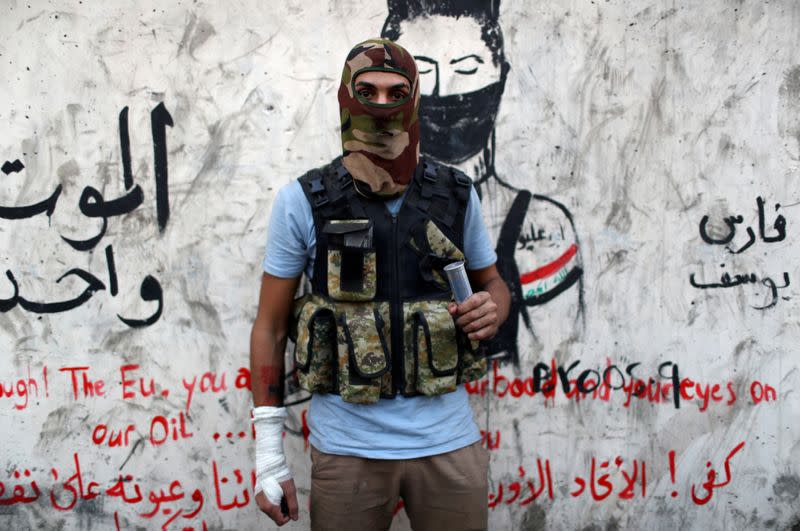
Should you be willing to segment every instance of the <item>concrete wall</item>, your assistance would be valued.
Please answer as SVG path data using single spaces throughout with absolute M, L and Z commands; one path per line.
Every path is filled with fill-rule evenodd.
M 487 380 L 468 387 L 491 458 L 490 519 L 491 529 L 787 529 L 800 523 L 798 248 L 800 129 L 800 4 L 793 1 L 502 1 L 498 8 L 509 69 L 488 147 L 460 165 L 480 183 L 484 213 L 518 293 L 513 327 Z M 352 43 L 379 34 L 388 13 L 385 1 L 102 2 L 5 0 L 0 8 L 0 124 L 0 234 L 3 277 L 0 281 L 0 466 L 0 527 L 21 529 L 254 528 L 265 523 L 251 500 L 252 442 L 249 420 L 248 334 L 255 311 L 267 222 L 276 191 L 309 168 L 324 164 L 339 152 L 337 86 L 342 60 Z M 292 406 L 285 442 L 305 508 L 311 467 L 303 433 L 306 402 Z M 414 54 L 430 55 L 476 41 L 465 25 L 412 43 L 410 26 L 401 38 Z M 469 80 L 440 78 L 442 94 L 468 91 Z M 409 528 L 402 509 L 392 529 Z

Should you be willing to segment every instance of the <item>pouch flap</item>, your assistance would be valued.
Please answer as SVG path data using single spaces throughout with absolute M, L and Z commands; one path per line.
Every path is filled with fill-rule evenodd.
M 339 323 L 347 346 L 350 368 L 355 371 L 358 376 L 368 379 L 377 378 L 387 372 L 391 367 L 384 329 L 385 323 L 377 310 L 370 304 L 354 304 L 348 306 L 339 316 Z
M 314 353 L 322 350 L 329 351 L 335 343 L 335 322 L 333 310 L 317 299 L 310 299 L 303 306 L 298 321 L 298 331 L 295 349 L 295 359 L 298 369 L 304 372 L 308 372 Z
M 357 231 L 368 230 L 372 225 L 372 221 L 368 219 L 362 220 L 331 220 L 326 223 L 322 231 L 327 234 L 344 234 Z
M 372 238 L 373 232 L 372 221 L 367 218 L 362 220 L 331 220 L 327 222 L 323 228 L 322 232 L 333 237 L 346 247 L 350 248 L 367 249 L 372 248 Z
M 425 234 L 429 251 L 431 255 L 444 259 L 446 259 L 450 262 L 455 261 L 461 261 L 465 260 L 463 252 L 458 248 L 454 242 L 450 240 L 434 222 L 428 220 L 425 225 Z
M 419 257 L 420 274 L 426 281 L 433 282 L 442 288 L 449 287 L 443 272 L 444 266 L 456 261 L 465 261 L 464 253 L 451 241 L 433 221 L 428 220 L 423 224 L 413 229 L 411 238 L 408 243 Z
M 422 364 L 426 361 L 431 372 L 434 376 L 450 376 L 454 374 L 458 365 L 458 355 L 457 336 L 453 319 L 445 307 L 431 305 L 428 312 L 417 311 L 413 315 L 413 340 L 417 349 L 421 349 L 420 339 L 424 338 L 425 353 L 418 352 L 418 358 Z
M 374 250 L 348 247 L 340 249 L 329 249 L 327 256 L 327 281 L 328 293 L 331 298 L 341 301 L 368 301 L 375 297 L 377 282 L 376 274 L 377 264 L 376 252 Z

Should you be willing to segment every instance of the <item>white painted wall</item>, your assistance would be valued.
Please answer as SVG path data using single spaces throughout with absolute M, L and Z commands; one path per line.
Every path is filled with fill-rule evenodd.
M 491 451 L 491 529 L 719 529 L 790 528 L 800 522 L 798 322 L 798 161 L 800 157 L 800 5 L 795 2 L 529 2 L 503 0 L 500 14 L 510 71 L 496 126 L 498 174 L 515 186 L 559 201 L 573 214 L 583 271 L 583 312 L 576 287 L 531 312 L 536 334 L 521 330 L 519 364 L 502 363 L 473 401 L 479 423 L 499 445 Z M 236 387 L 239 369 L 248 365 L 248 334 L 255 311 L 266 228 L 275 191 L 308 169 L 325 163 L 339 152 L 337 88 L 342 58 L 352 43 L 379 34 L 387 9 L 381 1 L 293 2 L 96 2 L 6 0 L 1 7 L 0 162 L 9 162 L 9 173 L 0 173 L 0 206 L 17 207 L 41 202 L 62 186 L 52 214 L 0 222 L 2 269 L 13 272 L 19 299 L 7 277 L 0 280 L 0 298 L 11 301 L 0 317 L 0 400 L 1 528 L 126 529 L 176 527 L 244 529 L 265 525 L 252 503 L 223 510 L 250 485 L 252 443 L 249 430 L 250 393 Z M 635 375 L 659 379 L 659 364 L 672 362 L 706 394 L 720 387 L 706 408 L 695 386 L 676 410 L 670 391 L 660 404 L 612 391 L 608 400 L 530 397 L 500 396 L 511 378 L 529 378 L 536 362 L 566 364 L 581 360 L 577 370 L 636 363 Z M 78 202 L 86 187 L 96 188 L 107 202 L 125 194 L 117 115 L 128 106 L 132 169 L 145 200 L 132 213 L 109 218 L 106 233 L 92 251 L 76 251 L 61 238 L 86 239 L 98 234 L 103 221 L 82 214 Z M 162 232 L 157 221 L 151 110 L 163 102 L 175 125 L 166 128 L 170 216 Z M 19 301 L 54 302 L 76 298 L 88 285 L 76 275 L 56 280 L 74 267 L 86 271 L 106 286 L 77 308 L 62 313 L 36 314 Z M 308 497 L 310 459 L 302 437 L 288 433 L 286 444 L 305 508 Z M 140 284 L 150 274 L 163 288 L 163 313 L 154 325 L 133 330 L 116 317 L 143 319 L 156 311 L 157 302 L 141 300 Z M 702 241 L 698 227 L 705 214 L 713 238 L 726 235 L 725 217 L 741 215 L 731 249 L 742 248 L 752 227 L 755 242 L 739 254 Z M 492 185 L 484 189 L 484 212 L 495 237 L 513 197 Z M 104 396 L 73 396 L 69 367 L 86 367 L 89 379 L 104 382 Z M 699 283 L 718 283 L 724 273 L 755 275 L 757 283 L 700 290 L 689 285 L 691 273 Z M 537 459 L 550 465 L 552 488 L 529 503 L 528 478 L 538 490 Z M 121 447 L 92 442 L 100 423 L 114 433 L 133 425 Z M 160 424 L 183 414 L 184 433 L 157 446 Z M 153 397 L 122 385 L 122 366 L 139 365 L 124 378 L 156 382 Z M 147 499 L 176 480 L 184 497 L 157 505 Z M 530 220 L 556 230 L 560 218 L 542 206 L 529 212 Z M 604 472 L 614 489 L 604 500 L 593 500 L 588 480 L 594 458 L 598 495 L 605 493 Z M 754 381 L 774 389 L 774 399 L 756 404 L 750 394 Z M 105 247 L 113 248 L 119 291 L 112 296 Z M 133 476 L 125 485 L 128 501 L 108 492 L 120 474 Z M 543 246 L 518 260 L 532 267 L 551 250 Z M 769 242 L 778 215 L 785 219 L 785 239 Z M 304 404 L 292 408 L 290 428 L 299 431 Z M 765 235 L 759 233 L 757 197 L 764 198 Z M 638 475 L 629 500 L 621 496 L 635 467 Z M 74 457 L 79 459 L 83 492 L 78 491 Z M 206 390 L 210 373 L 224 390 Z M 402 511 L 392 529 L 408 528 Z M 675 452 L 674 480 L 670 473 L 670 450 Z M 25 487 L 23 498 L 14 499 L 17 484 Z M 16 173 L 10 167 L 17 158 L 25 167 Z M 134 484 L 145 499 L 135 502 Z M 297 528 L 309 526 L 306 513 Z

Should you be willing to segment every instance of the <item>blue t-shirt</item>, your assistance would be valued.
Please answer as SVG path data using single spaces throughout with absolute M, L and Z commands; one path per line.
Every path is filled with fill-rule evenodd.
M 377 459 L 407 459 L 434 455 L 458 449 L 480 440 L 479 431 L 474 421 L 467 394 L 462 384 L 455 392 L 433 397 L 420 396 L 383 399 L 374 404 L 364 405 L 344 402 L 339 395 L 315 393 L 312 397 L 309 414 L 310 442 L 323 453 L 356 456 Z M 312 276 L 316 242 L 312 210 L 298 181 L 293 181 L 280 190 L 273 204 L 263 268 L 265 272 L 278 277 L 293 278 L 305 272 L 308 277 Z M 480 202 L 473 187 L 465 216 L 464 251 L 469 269 L 480 269 L 495 264 L 496 256 L 480 213 Z M 387 209 L 395 217 L 404 199 L 403 196 L 386 202 Z

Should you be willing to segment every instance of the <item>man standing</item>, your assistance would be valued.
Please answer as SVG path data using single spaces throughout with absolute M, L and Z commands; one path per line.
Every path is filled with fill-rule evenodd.
M 509 291 L 495 268 L 496 257 L 481 218 L 479 201 L 470 180 L 457 170 L 420 158 L 418 109 L 420 90 L 416 64 L 410 53 L 392 41 L 377 39 L 357 44 L 347 56 L 339 89 L 343 156 L 282 188 L 273 206 L 258 311 L 251 337 L 251 364 L 256 434 L 257 503 L 279 526 L 299 517 L 295 490 L 282 449 L 284 351 L 295 294 L 302 272 L 311 280 L 311 294 L 298 309 L 295 361 L 301 385 L 313 393 L 309 415 L 312 463 L 311 522 L 312 529 L 388 529 L 398 500 L 402 498 L 414 529 L 484 529 L 487 524 L 487 467 L 489 463 L 462 384 L 485 374 L 486 362 L 477 352 L 477 342 L 492 337 L 508 315 Z M 443 266 L 463 260 L 475 293 L 460 304 L 452 302 Z

